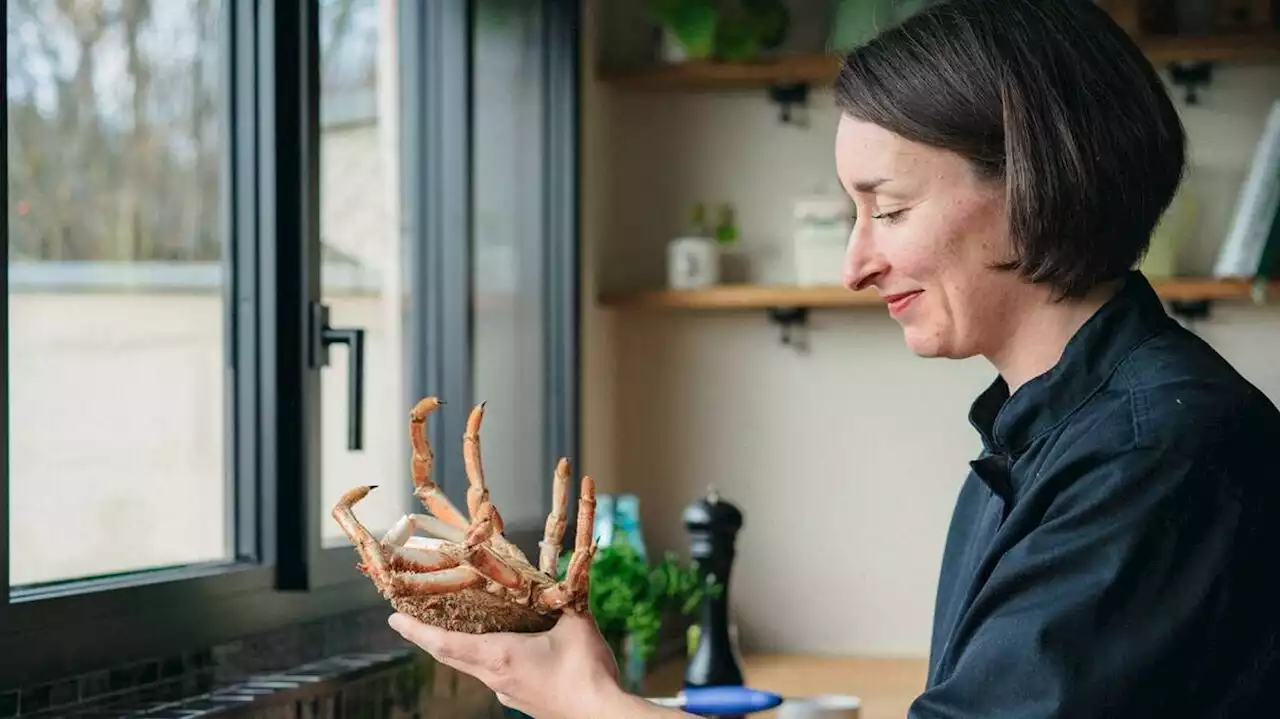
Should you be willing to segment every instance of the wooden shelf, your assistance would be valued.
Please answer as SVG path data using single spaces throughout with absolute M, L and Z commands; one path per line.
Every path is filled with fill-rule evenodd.
M 616 308 L 694 310 L 742 310 L 780 308 L 831 308 L 883 306 L 883 302 L 874 291 L 853 292 L 839 286 L 821 287 L 808 287 L 777 285 L 724 285 L 716 287 L 694 290 L 657 290 L 602 294 L 599 299 L 601 305 Z M 1193 302 L 1200 301 L 1248 301 L 1252 298 L 1253 284 L 1249 279 L 1182 278 L 1169 280 L 1151 280 L 1157 291 L 1167 301 Z M 1280 293 L 1280 281 L 1271 281 L 1267 290 L 1268 298 Z
M 694 61 L 643 68 L 601 71 L 601 81 L 617 87 L 632 90 L 687 91 L 754 89 L 789 84 L 830 85 L 837 75 L 841 58 L 838 54 L 799 54 L 751 62 Z M 1152 36 L 1141 39 L 1140 44 L 1151 61 L 1158 65 L 1176 62 L 1280 63 L 1280 31 L 1234 35 L 1182 36 Z
M 791 84 L 827 85 L 833 82 L 840 67 L 841 55 L 794 55 L 749 62 L 692 61 L 625 70 L 606 71 L 601 73 L 601 81 L 624 89 L 669 91 L 690 90 L 752 89 Z
M 776 285 L 724 285 L 705 289 L 689 290 L 653 290 L 628 293 L 605 294 L 601 296 L 601 304 L 612 307 L 652 308 L 657 309 L 760 309 L 774 307 L 804 307 L 815 308 L 883 305 L 883 300 L 873 291 L 853 292 L 840 286 L 822 287 L 811 287 Z
M 1280 62 L 1280 32 L 1264 32 L 1259 33 L 1232 35 L 1180 36 L 1149 36 L 1139 41 L 1146 55 L 1156 65 L 1178 62 L 1215 62 L 1249 64 L 1268 64 Z

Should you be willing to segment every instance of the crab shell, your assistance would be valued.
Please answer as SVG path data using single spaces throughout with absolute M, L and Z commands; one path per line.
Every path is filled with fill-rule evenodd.
M 331 514 L 352 542 L 362 561 L 357 566 L 397 611 L 444 629 L 475 634 L 497 632 L 540 632 L 551 628 L 566 609 L 581 613 L 587 609 L 589 569 L 597 547 L 591 539 L 595 504 L 593 479 L 582 477 L 574 551 L 564 581 L 555 580 L 566 521 L 569 464 L 561 458 L 553 475 L 553 500 L 540 547 L 539 567 L 534 567 L 519 548 L 504 537 L 502 517 L 490 500 L 480 459 L 479 429 L 485 404 L 474 407 L 463 438 L 465 467 L 469 482 L 467 520 L 430 479 L 433 457 L 425 432 L 426 417 L 442 403 L 429 396 L 411 410 L 412 472 L 416 495 L 431 514 L 406 514 L 379 541 L 356 519 L 353 509 L 375 486 L 357 486 L 346 492 L 335 505 Z

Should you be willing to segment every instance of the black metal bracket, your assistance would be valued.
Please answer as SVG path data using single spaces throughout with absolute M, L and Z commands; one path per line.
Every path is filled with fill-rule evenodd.
M 1212 300 L 1170 300 L 1168 304 L 1171 314 L 1184 321 L 1192 321 L 1206 319 L 1211 315 Z
M 772 307 L 767 309 L 767 317 L 770 322 L 779 326 L 781 331 L 781 344 L 795 348 L 799 353 L 807 353 L 809 348 L 806 331 L 809 311 L 808 307 Z M 802 331 L 796 333 L 797 328 Z
M 1188 105 L 1199 105 L 1198 87 L 1207 86 L 1212 82 L 1213 63 L 1208 61 L 1199 61 L 1197 62 L 1174 62 L 1169 65 L 1170 78 L 1174 84 L 1183 87 L 1186 93 L 1185 100 Z
M 784 124 L 795 124 L 801 126 L 807 126 L 807 117 L 803 120 L 797 121 L 793 113 L 793 106 L 806 107 L 809 93 L 809 85 L 804 83 L 777 85 L 769 87 L 769 99 L 780 107 L 779 121 Z

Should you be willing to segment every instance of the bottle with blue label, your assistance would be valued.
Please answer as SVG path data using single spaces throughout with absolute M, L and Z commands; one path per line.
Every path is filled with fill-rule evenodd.
M 643 558 L 647 561 L 647 554 L 640 522 L 639 500 L 635 494 L 620 494 L 615 500 L 615 522 L 614 529 L 619 540 L 628 543 Z
M 647 554 L 640 523 L 639 501 L 637 495 L 628 493 L 617 496 L 614 505 L 615 521 L 614 519 L 615 540 L 626 544 L 633 548 L 647 564 Z M 630 640 L 628 639 L 627 657 L 623 669 L 628 686 L 638 688 L 642 686 L 646 668 L 646 660 L 630 649 Z
M 593 530 L 593 540 L 597 542 L 598 547 L 610 546 L 614 540 L 616 523 L 615 502 L 612 495 L 599 492 L 596 496 L 596 506 Z

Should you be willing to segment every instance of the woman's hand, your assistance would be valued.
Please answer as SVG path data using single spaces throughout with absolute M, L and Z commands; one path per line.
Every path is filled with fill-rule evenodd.
M 496 633 L 479 635 L 446 631 L 423 623 L 403 614 L 393 614 L 388 623 L 406 639 L 421 647 L 438 661 L 476 678 L 495 692 L 502 703 L 539 719 L 614 716 L 625 707 L 629 711 L 637 702 L 648 703 L 628 696 L 619 686 L 616 662 L 591 617 L 566 612 L 550 631 L 534 634 Z

